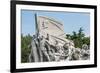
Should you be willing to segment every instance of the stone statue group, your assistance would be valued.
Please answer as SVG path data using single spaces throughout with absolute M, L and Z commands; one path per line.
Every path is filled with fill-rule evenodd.
M 64 61 L 79 60 L 89 60 L 90 56 L 90 52 L 89 45 L 88 47 L 85 43 L 82 47 L 83 48 L 76 48 L 74 47 L 74 43 L 72 41 L 65 38 L 66 36 L 66 34 L 64 32 L 64 28 L 63 24 L 59 22 L 54 19 L 43 16 L 38 16 L 38 18 L 36 14 L 35 13 L 36 27 L 36 35 L 33 35 L 33 38 L 31 42 L 31 54 L 30 52 L 28 61 L 31 62 L 44 62 L 59 61 Z
M 79 48 L 71 47 L 71 43 L 67 43 L 67 41 L 65 44 L 61 45 L 59 43 L 57 40 L 53 40 L 55 41 L 55 44 L 50 43 L 49 38 L 44 38 L 46 37 L 40 36 L 36 37 L 36 35 L 34 35 L 32 40 L 31 43 L 31 53 L 29 55 L 29 60 L 27 61 L 32 62 L 45 62 L 60 61 L 65 61 L 80 60 L 89 60 L 90 58 L 90 50 L 88 45 L 85 44 L 81 47 L 83 48 Z

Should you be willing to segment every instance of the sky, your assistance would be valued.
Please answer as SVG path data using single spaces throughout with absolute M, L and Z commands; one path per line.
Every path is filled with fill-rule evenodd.
M 26 10 L 21 10 L 21 26 L 22 30 L 21 28 L 22 32 L 20 32 L 24 35 L 31 34 L 29 35 L 33 35 L 35 32 L 35 14 L 37 14 L 37 16 L 45 16 L 55 19 L 57 21 L 61 22 L 64 26 L 64 32 L 68 34 L 72 34 L 73 31 L 78 32 L 78 31 L 80 28 L 81 27 L 82 27 L 84 31 L 83 31 L 87 37 L 88 36 L 90 35 L 90 14 L 85 12 L 86 13 L 78 12 L 60 12 L 46 11 L 40 11 Z

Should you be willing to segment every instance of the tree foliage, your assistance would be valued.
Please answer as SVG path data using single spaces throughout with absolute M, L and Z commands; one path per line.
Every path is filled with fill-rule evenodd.
M 21 61 L 22 63 L 27 62 L 29 54 L 31 50 L 30 45 L 32 38 L 32 36 L 28 35 L 30 34 L 23 36 L 23 34 L 21 34 Z
M 82 48 L 82 45 L 85 44 L 90 45 L 90 37 L 85 37 L 85 33 L 83 31 L 82 26 L 78 31 L 78 32 L 73 31 L 72 35 L 68 34 L 67 33 L 66 38 L 72 40 L 73 41 L 76 48 L 79 47 L 77 48 Z

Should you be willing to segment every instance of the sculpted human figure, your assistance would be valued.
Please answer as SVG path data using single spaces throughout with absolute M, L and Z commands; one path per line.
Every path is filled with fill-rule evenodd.
M 89 47 L 85 44 L 81 47 L 83 48 L 75 48 L 74 43 L 73 41 L 65 38 L 66 36 L 65 32 L 64 31 L 63 24 L 53 19 L 51 19 L 47 17 L 42 16 L 38 16 L 38 20 L 37 18 L 38 21 L 36 25 L 38 25 L 36 29 L 36 33 L 35 34 L 37 35 L 34 35 L 31 43 L 31 52 L 29 56 L 29 62 L 46 62 L 57 61 L 61 61 L 66 60 L 64 61 L 77 60 L 85 60 L 89 59 L 90 55 Z

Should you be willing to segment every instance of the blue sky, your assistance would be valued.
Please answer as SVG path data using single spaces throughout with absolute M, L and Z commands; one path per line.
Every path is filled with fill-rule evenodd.
M 31 34 L 32 36 L 35 32 L 35 16 L 34 15 L 36 12 L 37 16 L 46 16 L 54 19 L 61 22 L 62 24 L 63 22 L 64 28 L 64 32 L 70 34 L 72 34 L 73 30 L 74 31 L 78 32 L 79 28 L 82 27 L 86 36 L 89 36 L 90 34 L 90 14 L 88 13 L 81 13 L 83 12 L 80 13 L 76 12 L 78 13 L 74 12 L 60 12 L 46 11 L 40 11 L 26 10 L 21 10 L 21 22 L 22 26 L 21 24 L 22 28 L 21 26 L 22 30 L 21 28 L 22 32 L 20 32 L 24 35 Z

